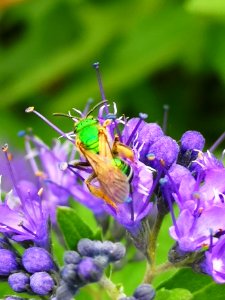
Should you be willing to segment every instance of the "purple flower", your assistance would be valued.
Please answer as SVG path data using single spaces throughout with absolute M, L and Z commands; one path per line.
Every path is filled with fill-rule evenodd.
M 191 170 L 195 171 L 199 173 L 202 172 L 203 174 L 205 170 L 216 169 L 223 169 L 224 167 L 222 161 L 218 160 L 210 151 L 208 151 L 204 153 L 200 151 L 199 150 L 196 160 L 192 162 Z
M 202 167 L 194 174 L 188 171 L 180 173 L 180 177 L 178 173 L 178 176 L 176 180 L 173 175 L 172 175 L 169 181 L 171 180 L 170 184 L 174 183 L 175 181 L 179 180 L 179 185 L 174 192 L 173 196 L 180 208 L 183 209 L 188 207 L 194 210 L 196 207 L 196 205 L 201 206 L 205 208 L 217 204 L 224 203 L 225 181 L 225 167 L 216 165 L 204 166 L 204 171 Z
M 216 235 L 225 229 L 225 217 L 224 219 L 225 211 L 225 206 L 214 206 L 208 209 L 204 209 L 200 208 L 193 213 L 188 209 L 182 210 L 175 224 L 170 229 L 170 234 L 178 243 L 181 250 L 186 251 L 197 251 L 203 249 L 210 246 L 211 241 L 211 237 L 214 236 L 212 243 L 215 244 L 217 241 Z
M 30 161 L 33 171 L 39 179 L 41 185 L 44 186 L 43 199 L 43 206 L 50 214 L 51 219 L 54 224 L 56 221 L 56 207 L 68 205 L 68 201 L 71 196 L 77 201 L 83 204 L 93 211 L 96 214 L 103 214 L 102 202 L 96 197 L 92 196 L 84 184 L 80 182 L 81 171 L 76 173 L 70 171 L 69 168 L 62 170 L 61 165 L 65 162 L 73 161 L 77 153 L 77 151 L 74 144 L 67 140 L 62 143 L 58 140 L 54 140 L 52 148 L 50 148 L 46 145 L 38 138 L 32 135 L 27 135 L 26 138 L 27 159 Z
M 63 168 L 66 172 L 69 170 L 74 174 L 74 184 L 69 183 L 69 187 L 65 187 L 68 192 L 77 200 L 93 210 L 96 214 L 100 214 L 104 211 L 114 216 L 117 221 L 130 231 L 136 231 L 140 225 L 142 219 L 148 215 L 153 205 L 150 201 L 150 193 L 153 183 L 153 179 L 152 170 L 138 159 L 138 151 L 134 148 L 134 159 L 123 157 L 122 158 L 118 155 L 119 159 L 124 160 L 125 163 L 131 167 L 132 171 L 132 178 L 130 184 L 130 194 L 127 200 L 125 198 L 123 203 L 117 203 L 113 206 L 106 203 L 90 194 L 86 187 L 84 187 L 84 182 L 93 171 L 91 167 L 87 168 L 75 169 L 73 167 L 73 163 L 79 161 L 79 159 L 65 164 Z M 108 141 L 111 148 L 113 143 L 115 132 L 125 141 L 127 145 L 131 143 L 137 134 L 139 127 L 141 128 L 146 123 L 142 120 L 147 116 L 144 114 L 140 114 L 140 118 L 134 122 L 130 122 L 127 126 L 128 130 L 125 126 L 123 137 L 118 127 L 118 124 L 123 122 L 121 118 L 114 118 L 116 107 L 114 104 L 114 114 L 106 114 L 113 120 L 108 122 L 107 133 Z M 28 108 L 28 112 L 33 112 L 39 116 L 64 137 L 66 137 L 69 141 L 73 143 L 73 147 L 75 147 L 74 134 L 68 134 L 64 133 L 59 129 L 57 128 L 32 108 Z M 99 118 L 95 121 L 102 125 L 106 121 L 105 117 L 105 113 L 108 109 L 108 105 L 103 105 L 99 110 Z M 76 110 L 83 119 L 84 114 Z M 81 151 L 78 149 L 74 149 L 74 153 L 78 153 Z M 69 112 L 69 116 L 76 120 Z M 80 160 L 82 161 L 85 159 L 81 156 Z M 45 164 L 49 163 L 49 159 L 47 159 Z M 125 136 L 127 130 L 129 136 Z M 128 177 L 126 181 L 130 181 Z M 63 187 L 60 183 L 59 186 Z
M 37 190 L 33 183 L 26 181 L 22 181 L 14 185 L 13 190 L 6 195 L 5 200 L 0 206 L 0 232 L 7 234 L 15 241 L 24 241 L 28 240 L 32 241 L 37 245 L 44 247 L 48 247 L 48 230 L 47 226 L 48 214 L 43 210 L 41 196 L 41 190 Z
M 214 280 L 218 283 L 225 283 L 225 236 L 223 236 L 219 240 L 214 247 L 205 253 L 206 257 L 206 261 L 204 263 L 204 268 L 207 273 L 212 276 Z

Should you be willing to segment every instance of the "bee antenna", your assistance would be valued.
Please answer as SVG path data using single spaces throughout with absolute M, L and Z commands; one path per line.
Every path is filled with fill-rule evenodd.
M 86 115 L 87 118 L 95 109 L 104 104 L 108 102 L 108 100 L 103 100 L 105 101 L 102 101 L 95 105 Z
M 75 119 L 75 117 L 69 114 L 59 113 L 53 113 L 53 116 L 61 116 L 73 119 L 74 117 Z
M 101 76 L 99 68 L 99 64 L 100 66 L 99 62 L 97 62 L 93 64 L 93 68 L 94 67 L 96 71 L 97 77 L 98 82 L 101 95 L 102 100 L 103 100 L 107 99 L 105 98 L 105 94 L 103 88 Z

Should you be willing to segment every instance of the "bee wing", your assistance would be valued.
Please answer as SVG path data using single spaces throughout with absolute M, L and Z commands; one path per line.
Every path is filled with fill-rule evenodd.
M 105 128 L 101 127 L 99 129 L 99 153 L 101 157 L 104 157 L 109 159 L 113 159 L 113 157 L 111 149 L 109 142 L 109 139 Z
M 104 158 L 96 154 L 89 151 L 85 151 L 85 156 L 91 165 L 96 175 L 98 180 L 101 187 L 105 193 L 113 202 L 118 203 L 122 203 L 128 198 L 130 189 L 128 180 L 126 175 L 122 173 L 122 171 L 116 167 L 112 165 L 111 161 Z

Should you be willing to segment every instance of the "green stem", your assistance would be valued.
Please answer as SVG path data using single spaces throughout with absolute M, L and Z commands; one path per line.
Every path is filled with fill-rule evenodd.
M 151 283 L 152 280 L 155 275 L 154 275 L 156 270 L 155 259 L 156 261 L 156 256 L 157 240 L 160 229 L 164 218 L 166 214 L 165 213 L 161 213 L 159 212 L 156 220 L 152 230 L 150 231 L 149 238 L 149 247 L 147 251 L 147 253 L 149 260 L 147 263 L 146 270 L 144 278 L 144 283 Z
M 156 276 L 165 272 L 171 269 L 176 268 L 176 266 L 170 262 L 166 262 L 162 264 L 157 267 L 155 271 L 154 276 Z
M 118 299 L 122 298 L 127 296 L 123 293 L 123 289 L 122 287 L 120 288 L 113 283 L 109 278 L 104 275 L 103 276 L 99 283 L 106 291 L 111 298 L 113 300 L 120 300 Z
M 175 265 L 169 262 L 165 262 L 157 267 L 156 266 L 153 272 L 149 264 L 147 265 L 146 270 L 145 276 L 144 279 L 144 283 L 151 283 L 152 281 L 156 276 L 176 267 Z

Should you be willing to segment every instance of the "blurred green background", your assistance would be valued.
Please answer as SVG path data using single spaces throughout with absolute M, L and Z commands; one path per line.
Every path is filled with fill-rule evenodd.
M 149 114 L 148 121 L 162 124 L 164 103 L 170 105 L 168 133 L 178 140 L 184 131 L 191 129 L 200 130 L 207 139 L 207 148 L 211 145 L 225 129 L 225 0 L 219 0 L 107 0 L 0 0 L 0 141 L 9 143 L 15 147 L 22 147 L 24 141 L 17 138 L 17 132 L 28 127 L 33 127 L 36 133 L 47 142 L 57 135 L 51 129 L 35 116 L 24 114 L 25 108 L 32 105 L 60 127 L 66 131 L 72 130 L 71 120 L 53 117 L 52 112 L 66 112 L 74 107 L 82 110 L 90 96 L 97 102 L 101 101 L 95 72 L 92 67 L 92 63 L 97 61 L 101 62 L 101 70 L 106 98 L 117 102 L 119 114 L 134 117 L 141 111 Z M 115 274 L 115 282 L 124 281 L 124 276 L 129 279 L 125 280 L 125 291 L 131 294 L 135 286 L 140 282 L 144 272 L 144 263 L 127 266 L 124 272 Z M 171 242 L 167 232 L 168 223 L 161 235 L 159 244 L 164 246 L 160 248 L 159 262 L 164 262 Z M 130 276 L 134 271 L 139 276 Z M 220 148 L 224 148 L 225 142 Z
M 93 62 L 100 61 L 104 86 L 107 99 L 117 102 L 119 113 L 134 116 L 141 112 L 149 113 L 148 121 L 162 123 L 164 103 L 170 105 L 168 133 L 178 140 L 184 130 L 195 129 L 200 131 L 206 136 L 208 148 L 224 130 L 225 100 L 225 0 L 126 0 L 122 1 L 84 0 L 0 0 L 0 135 L 2 141 L 7 141 L 14 145 L 23 144 L 15 137 L 19 130 L 32 126 L 41 137 L 47 140 L 57 135 L 33 115 L 25 115 L 24 108 L 32 105 L 66 131 L 72 130 L 71 120 L 52 117 L 52 112 L 66 112 L 73 107 L 83 109 L 88 98 L 92 97 L 97 102 L 100 98 L 95 72 L 91 66 Z

